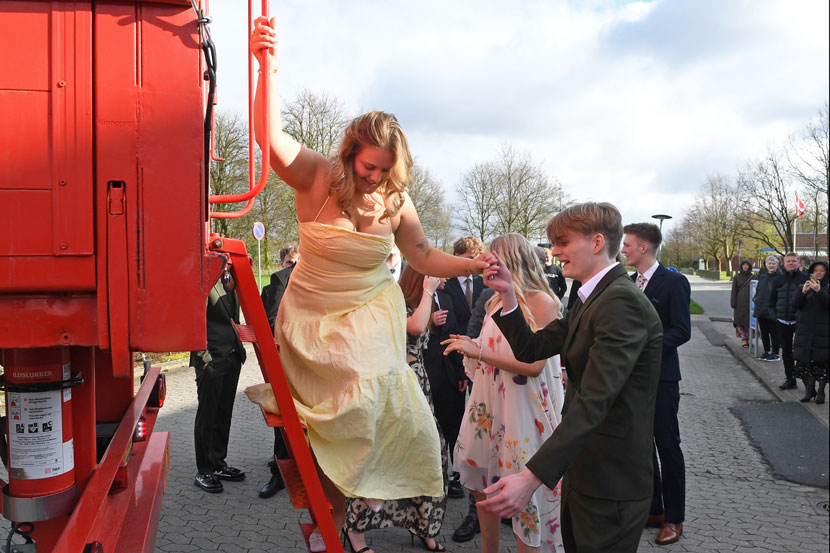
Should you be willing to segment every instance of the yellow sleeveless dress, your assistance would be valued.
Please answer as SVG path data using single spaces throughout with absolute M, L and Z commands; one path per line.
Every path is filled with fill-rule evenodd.
M 306 421 L 311 447 L 323 471 L 347 497 L 396 499 L 419 496 L 440 496 L 443 492 L 439 438 L 432 413 L 415 374 L 406 363 L 406 310 L 402 293 L 385 264 L 394 238 L 353 231 L 313 221 L 299 224 L 300 260 L 294 270 L 279 309 L 275 332 L 280 348 L 280 355 L 299 415 Z

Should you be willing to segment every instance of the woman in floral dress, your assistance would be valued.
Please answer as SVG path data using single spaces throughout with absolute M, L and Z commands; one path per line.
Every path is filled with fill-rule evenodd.
M 501 307 L 500 296 L 496 294 L 487 303 L 487 314 L 479 338 L 473 340 L 465 336 L 455 336 L 443 343 L 447 345 L 446 353 L 459 350 L 465 357 L 465 370 L 474 383 L 455 449 L 454 469 L 461 474 L 461 481 L 479 502 L 487 497 L 481 491 L 505 475 L 517 473 L 524 469 L 526 462 L 552 433 L 559 421 L 564 395 L 558 356 L 530 364 L 517 361 L 509 345 L 492 319 L 492 314 Z M 490 248 L 510 270 L 517 292 L 518 299 L 533 331 L 543 327 L 559 315 L 561 305 L 549 287 L 532 245 L 519 234 L 508 234 L 494 239 Z M 554 490 L 542 486 L 535 492 L 527 506 L 511 520 L 519 553 L 547 550 L 562 551 L 559 516 L 560 488 L 558 484 Z M 480 509 L 478 513 L 482 534 L 482 553 L 495 553 L 498 549 L 500 521 L 496 515 Z

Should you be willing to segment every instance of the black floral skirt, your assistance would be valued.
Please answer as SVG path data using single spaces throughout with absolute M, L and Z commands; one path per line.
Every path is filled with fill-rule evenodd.
M 830 364 L 828 361 L 813 361 L 807 362 L 797 361 L 795 366 L 794 373 L 797 378 L 803 378 L 812 377 L 816 379 L 828 379 L 828 367 Z

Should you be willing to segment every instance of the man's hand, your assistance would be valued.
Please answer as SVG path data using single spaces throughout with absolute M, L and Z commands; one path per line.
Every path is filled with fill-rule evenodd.
M 516 297 L 511 273 L 502 260 L 494 253 L 490 252 L 492 262 L 488 268 L 484 270 L 484 282 L 486 286 L 500 293 L 502 302 L 502 311 L 507 312 L 513 310 L 518 304 Z
M 543 483 L 530 470 L 526 469 L 517 474 L 513 474 L 503 477 L 499 481 L 483 490 L 485 494 L 500 493 L 483 501 L 477 503 L 477 507 L 480 507 L 502 518 L 512 517 L 525 508 L 536 489 Z

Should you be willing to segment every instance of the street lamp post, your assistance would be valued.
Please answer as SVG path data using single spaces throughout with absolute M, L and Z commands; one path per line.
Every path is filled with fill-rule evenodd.
M 660 221 L 659 227 L 662 235 L 662 227 L 663 221 L 672 218 L 670 215 L 662 214 L 656 214 L 651 217 Z M 661 261 L 662 247 L 662 242 L 658 250 L 658 254 L 657 258 L 659 263 Z

